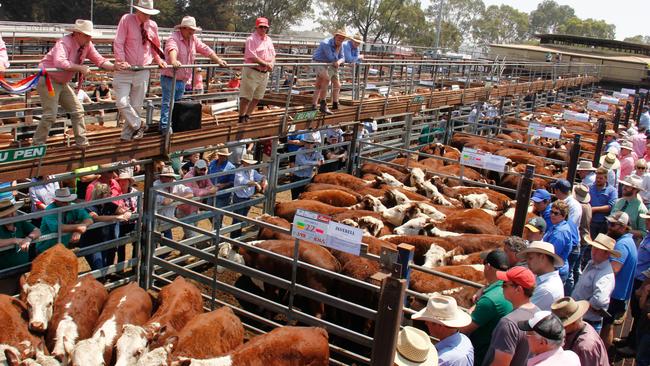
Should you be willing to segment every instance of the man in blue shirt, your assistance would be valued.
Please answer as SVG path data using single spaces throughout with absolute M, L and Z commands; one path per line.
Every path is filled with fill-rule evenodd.
M 347 37 L 345 30 L 339 30 L 335 32 L 333 37 L 323 40 L 315 51 L 311 61 L 318 63 L 326 63 L 327 65 L 314 67 L 316 75 L 315 91 L 313 96 L 312 105 L 313 110 L 317 108 L 317 103 L 320 103 L 320 111 L 325 114 L 330 115 L 334 113 L 328 108 L 326 100 L 328 89 L 331 81 L 333 86 L 332 95 L 332 109 L 338 109 L 338 100 L 341 85 L 339 79 L 339 67 L 344 63 L 345 59 L 343 53 L 343 43 Z
M 546 231 L 549 231 L 552 226 L 550 214 L 551 212 L 551 204 L 550 206 L 551 199 L 551 195 L 547 190 L 543 189 L 538 189 L 533 192 L 531 199 L 533 202 L 533 213 L 537 215 L 542 217 L 546 222 Z
M 320 151 L 308 151 L 315 148 L 318 142 L 310 133 L 303 138 L 303 147 L 298 150 L 295 163 L 297 167 L 304 167 L 301 169 L 294 171 L 292 178 L 292 182 L 298 182 L 307 179 L 311 179 L 317 170 L 313 168 L 323 165 L 324 159 Z M 305 188 L 306 184 L 291 189 L 292 199 L 296 201 Z
M 235 165 L 228 160 L 229 157 L 232 153 L 226 148 L 217 149 L 216 156 L 217 154 L 217 159 L 211 161 L 208 168 L 208 174 L 212 174 L 236 169 Z M 211 177 L 212 183 L 217 187 L 218 191 L 227 189 L 232 187 L 234 183 L 234 174 L 230 174 L 212 178 Z M 217 195 L 215 205 L 215 207 L 222 208 L 231 204 L 232 193 Z
M 607 349 L 613 344 L 613 324 L 615 320 L 620 318 L 625 314 L 626 310 L 627 302 L 632 295 L 633 282 L 638 256 L 637 249 L 632 235 L 629 231 L 629 216 L 624 212 L 620 211 L 606 217 L 608 224 L 608 230 L 607 235 L 616 240 L 615 249 L 622 255 L 619 257 L 610 257 L 610 261 L 615 277 L 615 286 L 611 296 L 608 312 L 611 316 L 606 316 L 603 320 L 603 327 L 601 332 L 601 336 Z
M 607 234 L 607 224 L 605 218 L 610 212 L 614 205 L 618 197 L 616 189 L 607 183 L 608 170 L 602 167 L 599 167 L 596 172 L 596 179 L 595 184 L 590 187 L 589 192 L 591 199 L 590 204 L 592 207 L 592 219 L 590 227 L 590 233 L 592 238 L 594 238 L 600 233 Z
M 619 152 L 621 148 L 619 141 L 618 143 L 617 138 L 617 133 L 613 130 L 607 130 L 605 134 L 605 142 L 606 144 L 603 150 L 603 151 L 608 152 L 611 147 L 615 147 Z
M 642 109 L 642 112 L 639 119 L 639 123 L 638 124 L 640 128 L 644 128 L 646 131 L 650 129 L 650 114 L 649 107 L 645 105 Z
M 343 51 L 346 64 L 347 63 L 353 64 L 360 63 L 363 59 L 363 55 L 360 55 L 360 46 L 364 43 L 361 35 L 357 32 L 350 40 L 343 42 Z

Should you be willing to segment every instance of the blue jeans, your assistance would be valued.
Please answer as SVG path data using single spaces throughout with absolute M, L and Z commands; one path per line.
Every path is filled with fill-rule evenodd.
M 564 285 L 564 292 L 568 297 L 572 292 L 575 284 L 578 280 L 580 276 L 580 263 L 579 265 L 580 257 L 580 252 L 578 248 L 576 248 L 576 251 L 572 251 L 569 255 L 568 259 L 569 265 L 569 269 L 567 279 Z
M 167 129 L 169 125 L 169 106 L 171 94 L 172 84 L 172 78 L 165 76 L 161 76 L 162 100 L 160 122 L 160 129 L 163 130 Z M 174 98 L 175 101 L 181 99 L 185 91 L 184 87 L 186 82 L 177 80 L 175 89 Z

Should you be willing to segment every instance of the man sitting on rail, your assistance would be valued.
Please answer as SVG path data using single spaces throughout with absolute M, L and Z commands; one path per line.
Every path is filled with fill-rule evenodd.
M 343 64 L 345 60 L 343 52 L 343 43 L 348 36 L 344 30 L 337 30 L 332 37 L 321 41 L 319 46 L 314 52 L 312 61 L 316 63 L 327 63 L 328 65 L 314 67 L 316 75 L 315 89 L 312 101 L 312 109 L 316 110 L 318 102 L 320 105 L 320 111 L 325 114 L 330 115 L 334 113 L 328 108 L 326 99 L 329 86 L 331 81 L 333 86 L 332 95 L 332 109 L 338 109 L 338 102 L 341 85 L 339 79 L 339 67 Z
M 96 34 L 93 29 L 93 23 L 87 20 L 78 19 L 73 27 L 66 29 L 72 33 L 61 38 L 41 61 L 38 68 L 59 68 L 66 71 L 48 73 L 48 80 L 52 82 L 50 91 L 45 78 L 41 78 L 37 87 L 43 110 L 43 116 L 34 134 L 32 145 L 38 145 L 45 144 L 52 124 L 56 121 L 59 103 L 69 113 L 75 137 L 76 147 L 83 150 L 89 145 L 86 135 L 84 116 L 84 108 L 77 98 L 75 92 L 69 84 L 76 72 L 80 74 L 79 85 L 83 83 L 83 77 L 89 73 L 89 67 L 83 64 L 84 60 L 88 59 L 98 66 L 108 70 L 121 70 L 120 65 L 115 66 L 97 52 L 91 40 Z
M 195 18 L 190 16 L 186 16 L 182 19 L 181 24 L 175 26 L 175 30 L 168 38 L 165 44 L 165 60 L 175 68 L 195 63 L 195 54 L 198 53 L 211 59 L 212 62 L 224 67 L 228 66 L 226 62 L 217 56 L 215 52 L 195 35 L 195 31 L 201 31 L 201 27 L 197 27 Z M 159 127 L 161 133 L 165 133 L 166 129 L 169 128 L 169 111 L 173 77 L 175 72 L 176 79 L 176 83 L 174 91 L 174 100 L 181 99 L 185 91 L 185 85 L 192 76 L 192 69 L 188 68 L 182 68 L 177 70 L 165 69 L 161 72 L 162 103 L 161 108 L 160 126 Z
M 273 71 L 276 54 L 272 40 L 267 34 L 269 30 L 269 22 L 267 18 L 261 17 L 256 19 L 256 26 L 255 31 L 246 39 L 244 57 L 245 64 L 258 64 L 254 67 L 244 67 L 242 71 L 242 75 L 240 87 L 239 116 L 238 123 L 247 122 L 255 109 L 258 103 L 264 96 L 269 77 L 269 73 Z
M 160 48 L 161 43 L 158 34 L 158 26 L 150 17 L 161 12 L 153 7 L 153 0 L 139 0 L 135 7 L 135 13 L 123 15 L 118 25 L 113 45 L 116 63 L 125 68 L 146 66 L 154 62 L 161 68 L 167 68 L 164 58 L 164 54 Z M 142 122 L 139 114 L 142 108 L 149 80 L 150 70 L 126 70 L 115 73 L 113 84 L 116 96 L 116 105 L 121 116 L 126 120 L 122 130 L 121 139 L 125 141 L 142 138 L 146 127 Z

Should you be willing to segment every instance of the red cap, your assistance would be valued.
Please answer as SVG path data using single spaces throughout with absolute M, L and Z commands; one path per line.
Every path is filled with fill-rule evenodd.
M 512 268 L 505 272 L 501 271 L 496 271 L 496 276 L 499 280 L 512 282 L 524 288 L 534 288 L 536 282 L 535 280 L 535 276 L 528 268 L 517 266 Z
M 269 27 L 269 23 L 267 18 L 263 17 L 260 17 L 256 19 L 256 27 L 263 26 Z

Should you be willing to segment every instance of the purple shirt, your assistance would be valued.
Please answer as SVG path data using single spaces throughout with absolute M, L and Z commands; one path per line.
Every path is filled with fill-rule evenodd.
M 599 335 L 590 324 L 583 322 L 583 328 L 573 333 L 567 334 L 563 348 L 566 350 L 570 350 L 576 353 L 582 365 L 587 366 L 609 366 L 608 354 L 603 342 Z

